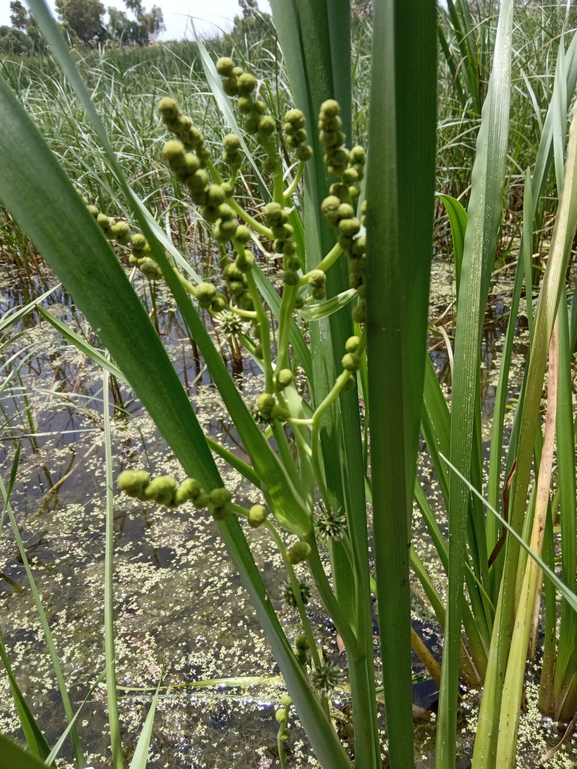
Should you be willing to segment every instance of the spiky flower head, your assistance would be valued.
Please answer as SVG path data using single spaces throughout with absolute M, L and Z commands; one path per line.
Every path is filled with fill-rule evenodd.
M 319 537 L 324 540 L 340 540 L 344 536 L 346 529 L 346 519 L 343 513 L 339 511 L 329 510 L 323 507 L 319 507 L 318 516 L 315 521 L 315 529 Z
M 314 686 L 320 693 L 327 693 L 339 685 L 343 678 L 343 674 L 340 668 L 330 662 L 326 662 L 312 672 L 311 680 Z
M 294 608 L 298 607 L 297 599 L 294 594 L 291 584 L 287 583 L 284 589 L 284 601 L 290 606 Z M 309 603 L 311 595 L 311 586 L 305 581 L 299 581 L 300 596 L 303 604 L 306 605 Z

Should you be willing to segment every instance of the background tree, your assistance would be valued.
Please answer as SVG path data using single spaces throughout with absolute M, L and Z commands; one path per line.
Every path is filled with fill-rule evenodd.
M 104 30 L 103 22 L 103 18 L 105 11 L 104 5 L 98 0 L 56 0 L 55 4 L 57 9 L 59 18 L 62 22 L 66 22 L 69 26 L 78 36 L 81 41 L 86 42 L 91 40 L 95 37 L 101 37 Z
M 33 42 L 27 34 L 19 29 L 8 26 L 0 26 L 0 54 L 5 55 L 9 54 L 19 56 L 27 55 L 32 52 Z
M 19 30 L 26 30 L 27 27 L 30 21 L 27 10 L 19 0 L 11 0 L 10 5 L 10 19 L 12 27 L 13 27 Z
M 158 33 L 165 29 L 163 14 L 160 7 L 153 5 L 151 10 L 147 12 L 139 0 L 125 0 L 126 7 L 136 18 L 130 19 L 126 12 L 112 7 L 108 7 L 109 20 L 106 31 L 113 40 L 142 45 L 148 45 Z

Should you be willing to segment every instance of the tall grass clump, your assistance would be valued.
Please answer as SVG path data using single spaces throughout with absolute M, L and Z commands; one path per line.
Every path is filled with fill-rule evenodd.
M 571 366 L 577 335 L 577 313 L 568 307 L 566 282 L 577 219 L 577 127 L 566 122 L 577 77 L 577 39 L 562 16 L 551 93 L 538 91 L 527 74 L 514 80 L 516 4 L 511 0 L 477 5 L 449 1 L 446 14 L 431 0 L 374 0 L 368 114 L 356 108 L 351 84 L 364 69 L 362 49 L 351 46 L 351 9 L 348 0 L 271 0 L 288 83 L 275 93 L 238 46 L 217 58 L 197 40 L 199 61 L 210 92 L 211 136 L 199 130 L 196 100 L 177 80 L 143 96 L 130 124 L 114 112 L 114 91 L 125 75 L 107 61 L 99 71 L 109 104 L 92 99 L 44 4 L 35 0 L 30 5 L 69 83 L 61 87 L 74 162 L 68 176 L 8 83 L 0 79 L 0 200 L 64 284 L 107 350 L 98 362 L 132 387 L 182 466 L 181 476 L 152 476 L 137 464 L 116 478 L 118 492 L 171 509 L 185 505 L 211 514 L 241 577 L 289 690 L 276 714 L 278 759 L 284 768 L 293 706 L 322 767 L 377 769 L 385 760 L 395 769 L 414 766 L 411 657 L 414 648 L 440 688 L 436 769 L 455 768 L 460 686 L 483 689 L 473 760 L 474 769 L 513 768 L 530 632 L 536 635 L 539 600 L 543 591 L 546 629 L 540 705 L 546 714 L 568 721 L 577 708 L 575 469 Z M 455 263 L 456 287 L 453 337 L 443 336 L 452 365 L 448 404 L 427 351 L 437 148 L 437 40 L 450 77 L 443 87 L 455 98 L 467 145 L 460 184 L 468 186 L 467 208 L 444 185 L 438 199 L 447 211 Z M 130 269 L 167 286 L 234 424 L 247 461 L 205 436 L 156 329 L 131 284 Z M 512 140 L 516 185 L 524 185 L 510 314 L 491 425 L 482 423 L 481 340 L 493 274 L 503 237 Z M 106 680 L 114 769 L 124 766 L 116 693 L 113 621 L 113 487 L 109 413 L 105 404 L 108 488 L 105 581 Z M 339 739 L 332 716 L 332 695 L 344 672 L 328 661 L 307 609 L 313 582 L 343 644 L 354 734 L 352 750 Z M 250 548 L 252 529 L 264 529 L 281 556 L 286 575 L 285 601 L 299 613 L 298 634 L 287 633 L 274 609 Z M 244 323 L 236 341 L 261 372 L 259 395 L 247 405 L 212 339 L 211 328 Z M 211 275 L 168 236 L 161 217 L 174 209 L 200 219 L 216 256 Z M 411 571 L 418 578 L 444 633 L 441 667 L 411 623 Z M 509 436 L 505 427 L 514 333 L 524 289 L 530 344 Z M 414 502 L 425 522 L 448 581 L 444 600 L 411 543 Z M 534 292 L 533 248 L 541 233 L 543 201 L 555 184 L 559 203 L 538 293 Z M 6 666 L 31 755 L 47 760 L 48 748 L 3 653 Z M 249 508 L 238 503 L 219 475 L 215 453 L 242 474 L 261 500 Z M 421 439 L 437 477 L 448 522 L 445 529 L 416 471 Z M 373 638 L 373 605 L 377 616 L 387 741 L 381 745 Z M 512 110 L 519 101 L 535 111 L 534 144 L 511 132 Z M 94 133 L 95 157 L 76 152 L 73 136 L 85 123 Z M 145 766 L 156 698 L 148 715 L 132 765 Z M 84 758 L 69 704 L 67 713 L 79 768 Z M 523 8 L 525 27 L 538 26 L 537 11 Z M 155 141 L 138 145 L 136 138 L 143 123 Z M 171 177 L 169 205 L 162 198 L 167 173 Z M 560 622 L 556 612 L 556 590 L 563 596 Z M 543 391 L 547 371 L 544 430 L 542 426 Z M 553 555 L 561 550 L 560 577 Z

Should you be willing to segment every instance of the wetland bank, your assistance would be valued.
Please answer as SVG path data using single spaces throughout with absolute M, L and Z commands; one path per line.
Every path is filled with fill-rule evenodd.
M 455 2 L 446 12 L 429 0 L 339 4 L 342 24 L 335 27 L 332 3 L 320 3 L 324 25 L 312 24 L 303 5 L 293 17 L 273 1 L 274 20 L 259 16 L 238 23 L 230 38 L 150 48 L 67 52 L 34 0 L 32 4 L 54 56 L 1 63 L 0 150 L 2 417 L 1 477 L 6 501 L 0 554 L 2 655 L 0 733 L 16 737 L 44 760 L 78 707 L 83 706 L 56 760 L 63 767 L 324 767 L 476 769 L 535 766 L 558 744 L 577 706 L 574 366 L 577 333 L 572 242 L 577 218 L 577 137 L 566 131 L 577 77 L 575 22 L 570 5 Z M 577 756 L 570 730 L 545 766 L 574 767 Z M 104 123 L 96 123 L 85 92 L 61 75 L 75 64 Z M 378 90 L 405 55 L 417 68 L 401 67 L 404 88 Z M 381 190 L 384 169 L 399 168 L 398 182 Z M 35 162 L 11 163 L 18 141 Z M 535 552 L 551 575 L 545 582 L 532 564 Z M 532 545 L 529 557 L 516 545 L 515 532 Z M 406 27 L 411 12 L 422 14 L 419 30 Z M 33 574 L 45 619 L 28 581 Z M 533 616 L 533 642 L 523 635 Z M 145 201 L 148 217 L 129 189 Z

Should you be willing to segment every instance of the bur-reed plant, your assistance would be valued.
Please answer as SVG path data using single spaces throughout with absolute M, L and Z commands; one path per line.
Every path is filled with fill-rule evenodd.
M 577 323 L 567 312 L 564 285 L 577 217 L 575 170 L 577 136 L 571 130 L 565 156 L 566 118 L 577 75 L 574 44 L 560 40 L 553 95 L 543 126 L 535 167 L 526 177 L 523 231 L 492 429 L 486 488 L 479 377 L 481 334 L 502 219 L 509 133 L 514 0 L 501 2 L 486 95 L 477 70 L 466 81 L 480 114 L 467 212 L 455 198 L 441 197 L 450 215 L 457 270 L 457 304 L 450 412 L 426 352 L 434 197 L 437 28 L 431 0 L 378 0 L 374 4 L 368 149 L 346 145 L 352 134 L 350 11 L 348 2 L 274 0 L 271 5 L 296 106 L 278 115 L 261 96 L 258 82 L 247 66 L 224 56 L 215 63 L 199 42 L 203 69 L 229 130 L 217 154 L 169 92 L 157 105 L 169 136 L 162 151 L 181 205 L 197 207 L 218 243 L 222 282 L 201 280 L 130 187 L 89 95 L 42 2 L 34 0 L 32 8 L 103 144 L 103 165 L 124 196 L 128 224 L 76 191 L 7 85 L 0 80 L 0 198 L 69 290 L 180 461 L 185 478 L 151 477 L 137 468 L 117 478 L 121 491 L 171 507 L 190 502 L 212 514 L 235 562 L 283 674 L 290 697 L 277 712 L 279 759 L 284 766 L 289 708 L 294 705 L 322 767 L 348 767 L 352 758 L 339 741 L 330 716 L 330 694 L 339 672 L 326 663 L 307 615 L 308 587 L 293 566 L 306 567 L 345 647 L 354 726 L 354 764 L 362 769 L 381 766 L 372 629 L 372 599 L 377 603 L 389 766 L 413 767 L 411 644 L 438 677 L 438 667 L 410 624 L 410 564 L 420 579 L 444 631 L 436 762 L 438 769 L 454 769 L 459 683 L 485 686 L 473 763 L 475 767 L 513 767 L 528 635 L 542 571 L 564 597 L 557 656 L 555 592 L 547 588 L 547 666 L 543 701 L 558 714 L 571 711 L 575 689 L 575 460 L 570 378 Z M 250 463 L 205 438 L 180 382 L 119 261 L 119 256 L 153 280 L 166 281 L 236 427 Z M 205 309 L 218 321 L 224 311 L 250 321 L 253 332 L 238 339 L 263 371 L 264 388 L 251 411 L 243 401 L 200 315 Z M 282 556 L 288 576 L 286 600 L 298 609 L 303 631 L 290 643 L 272 607 L 244 534 L 264 525 Z M 553 160 L 560 194 L 559 209 L 536 311 L 532 307 L 531 261 L 536 212 Z M 512 342 L 524 277 L 531 342 L 503 474 L 504 422 Z M 415 498 L 449 577 L 446 606 L 411 546 L 411 519 Z M 427 445 L 449 516 L 447 542 L 415 473 L 420 433 Z M 210 450 L 225 458 L 261 492 L 261 504 L 243 510 L 223 485 Z M 560 509 L 563 562 L 562 581 L 554 573 L 553 526 L 546 524 L 555 422 L 561 478 L 551 508 Z M 556 315 L 559 332 L 549 385 L 547 431 L 541 440 L 540 409 L 547 355 Z M 239 194 L 240 173 L 250 165 L 263 201 L 255 213 L 246 211 Z M 106 670 L 115 766 L 121 766 L 113 674 Z M 280 294 L 257 263 L 268 254 L 282 264 Z M 113 666 L 112 619 L 108 609 L 107 663 Z M 540 478 L 526 507 L 533 462 Z M 328 548 L 330 575 L 320 559 L 319 545 Z M 374 574 L 370 571 L 369 527 L 372 531 Z M 373 501 L 371 527 L 367 517 L 367 498 Z M 459 39 L 474 54 L 469 34 Z M 305 335 L 296 322 L 309 321 Z M 469 24 L 465 3 L 457 5 Z

